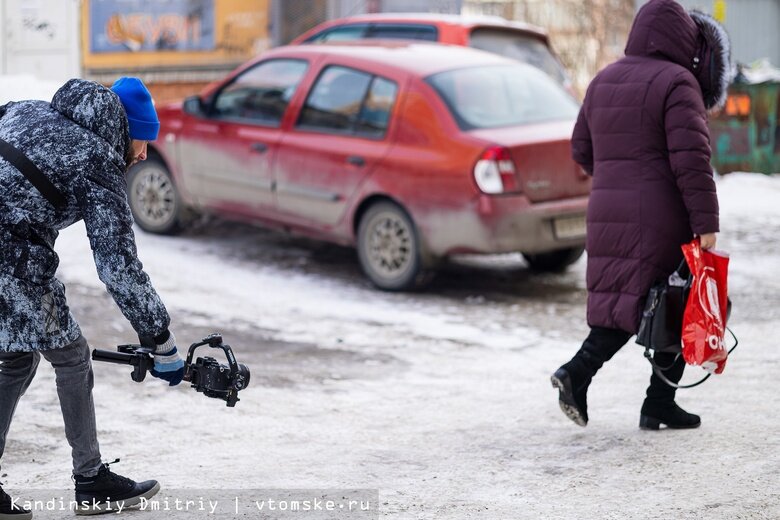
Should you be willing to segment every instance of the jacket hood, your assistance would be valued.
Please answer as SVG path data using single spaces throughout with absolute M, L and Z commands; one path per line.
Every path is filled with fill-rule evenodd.
M 100 137 L 108 143 L 113 150 L 117 152 L 123 161 L 130 147 L 129 127 L 125 111 L 118 96 L 109 89 L 98 83 L 80 79 L 71 79 L 54 94 L 50 105 L 60 113 L 77 124 Z
M 679 3 L 674 0 L 650 0 L 640 9 L 635 18 L 629 35 L 625 52 L 629 56 L 645 56 L 665 59 L 692 70 L 694 57 L 698 46 L 698 29 L 693 20 Z
M 690 15 L 698 27 L 700 38 L 698 60 L 695 64 L 694 71 L 703 93 L 705 106 L 708 110 L 721 108 L 725 104 L 728 87 L 733 78 L 733 69 L 730 59 L 730 39 L 723 26 L 708 14 L 694 10 Z

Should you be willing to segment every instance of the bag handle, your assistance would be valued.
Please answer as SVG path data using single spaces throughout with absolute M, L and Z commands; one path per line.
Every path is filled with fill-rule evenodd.
M 686 385 L 680 385 L 669 380 L 663 373 L 663 371 L 668 370 L 672 365 L 665 367 L 660 367 L 653 361 L 649 346 L 645 348 L 644 357 L 647 359 L 653 368 L 654 373 L 666 384 L 677 389 L 686 389 L 698 386 L 708 379 L 713 373 L 709 373 L 700 380 L 694 383 Z M 728 351 L 729 356 L 739 344 L 738 339 L 734 333 L 730 328 L 726 327 L 726 329 L 731 335 L 735 342 L 734 346 Z M 678 353 L 675 358 L 673 365 L 682 354 Z

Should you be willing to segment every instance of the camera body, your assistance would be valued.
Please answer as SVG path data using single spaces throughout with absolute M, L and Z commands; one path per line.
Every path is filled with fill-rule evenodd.
M 230 347 L 223 343 L 222 335 L 212 334 L 200 342 L 190 346 L 185 364 L 184 380 L 190 382 L 192 388 L 208 397 L 226 400 L 228 407 L 234 407 L 238 400 L 238 392 L 248 386 L 250 378 L 250 371 L 245 365 L 237 363 Z M 222 349 L 225 353 L 228 361 L 228 365 L 219 364 L 214 357 L 198 357 L 193 364 L 192 360 L 195 350 L 200 347 L 207 345 L 214 348 Z
M 250 379 L 250 372 L 247 366 L 237 362 L 230 346 L 224 343 L 221 335 L 215 333 L 190 346 L 185 363 L 183 380 L 188 381 L 194 389 L 208 397 L 225 400 L 228 407 L 234 407 L 239 400 L 238 392 L 248 386 Z M 122 364 L 133 365 L 132 380 L 140 383 L 145 379 L 146 373 L 154 367 L 154 349 L 141 345 L 119 345 L 116 352 L 95 349 L 92 354 L 92 360 Z M 228 361 L 227 365 L 222 364 L 212 357 L 198 357 L 193 364 L 192 360 L 196 349 L 206 345 L 224 351 Z

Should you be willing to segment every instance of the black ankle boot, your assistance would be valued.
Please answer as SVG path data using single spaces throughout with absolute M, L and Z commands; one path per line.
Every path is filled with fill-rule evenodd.
M 89 515 L 113 512 L 140 504 L 143 499 L 148 499 L 155 495 L 160 489 L 159 483 L 153 480 L 137 483 L 130 479 L 114 473 L 109 468 L 109 463 L 102 465 L 97 475 L 90 477 L 78 475 L 74 476 L 75 484 L 75 496 L 77 504 L 75 511 L 77 515 Z
M 32 520 L 32 512 L 24 508 L 16 502 L 0 487 L 0 520 Z
M 698 415 L 689 413 L 678 406 L 675 402 L 667 403 L 658 403 L 645 400 L 641 409 L 640 422 L 639 427 L 644 430 L 659 430 L 661 423 L 672 429 L 687 429 L 700 427 L 701 421 Z
M 552 387 L 559 389 L 559 405 L 561 409 L 567 417 L 577 424 L 584 427 L 588 424 L 587 403 L 587 390 L 592 377 L 582 377 L 577 370 L 573 370 L 568 364 L 561 367 L 552 375 L 551 379 Z

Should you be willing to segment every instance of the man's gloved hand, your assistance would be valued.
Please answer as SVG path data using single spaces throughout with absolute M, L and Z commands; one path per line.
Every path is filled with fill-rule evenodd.
M 150 372 L 152 376 L 156 377 L 169 382 L 169 386 L 173 386 L 177 385 L 182 381 L 184 373 L 184 362 L 177 351 L 174 334 L 168 332 L 169 336 L 164 343 L 157 345 L 154 354 L 154 367 Z

